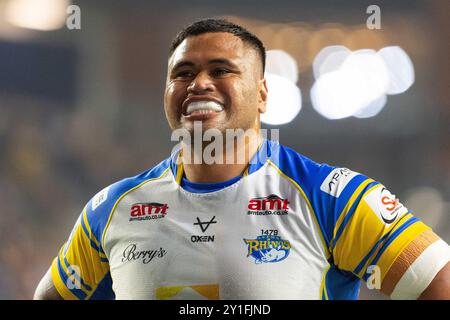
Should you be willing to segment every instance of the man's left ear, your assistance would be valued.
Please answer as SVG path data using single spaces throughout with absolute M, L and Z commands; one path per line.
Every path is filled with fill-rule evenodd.
M 266 109 L 267 100 L 268 92 L 266 80 L 264 77 L 263 79 L 259 80 L 259 85 L 258 83 L 259 89 L 259 102 L 258 109 L 260 113 L 265 113 Z

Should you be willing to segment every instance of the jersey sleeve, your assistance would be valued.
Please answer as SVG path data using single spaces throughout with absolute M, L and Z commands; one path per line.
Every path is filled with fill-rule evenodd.
M 88 203 L 79 217 L 67 241 L 62 247 L 53 262 L 51 268 L 51 273 L 53 282 L 58 292 L 64 299 L 77 300 L 100 299 L 114 299 L 108 259 L 103 249 L 101 242 L 101 228 L 99 228 L 101 212 L 94 212 L 96 206 L 102 201 L 102 197 L 106 197 L 106 191 L 103 191 L 98 194 Z
M 365 176 L 347 169 L 337 168 L 330 172 L 320 186 L 321 192 L 329 194 L 333 200 L 330 204 L 330 211 L 335 220 L 332 236 L 329 244 L 334 265 L 341 270 L 350 272 L 367 282 L 369 288 L 379 289 L 387 295 L 402 298 L 417 298 L 426 288 L 440 270 L 450 259 L 448 245 L 439 238 L 431 229 L 412 214 L 384 185 Z M 428 266 L 423 268 L 423 256 L 428 256 Z
M 115 207 L 125 193 L 137 187 L 141 184 L 160 176 L 170 169 L 171 157 L 149 170 L 145 171 L 138 175 L 120 180 L 110 185 L 99 192 L 88 202 L 78 219 L 67 241 L 62 247 L 58 255 L 54 260 L 51 267 L 52 279 L 57 290 L 64 299 L 78 299 L 83 300 L 94 299 L 115 299 L 109 261 L 105 250 L 108 244 L 104 242 L 110 219 Z

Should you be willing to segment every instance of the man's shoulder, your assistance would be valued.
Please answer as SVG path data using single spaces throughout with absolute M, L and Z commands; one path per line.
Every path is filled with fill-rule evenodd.
M 299 184 L 311 187 L 323 182 L 334 170 L 338 170 L 340 168 L 324 163 L 318 162 L 286 146 L 279 144 L 279 148 L 272 148 L 277 151 L 272 153 L 270 159 L 273 165 L 277 167 L 282 173 Z
M 114 183 L 104 188 L 96 194 L 89 200 L 84 209 L 89 223 L 92 229 L 103 229 L 108 219 L 111 212 L 120 200 L 128 193 L 137 188 L 144 183 L 157 179 L 161 177 L 170 170 L 171 161 L 169 157 L 155 166 L 134 176 L 128 177 Z

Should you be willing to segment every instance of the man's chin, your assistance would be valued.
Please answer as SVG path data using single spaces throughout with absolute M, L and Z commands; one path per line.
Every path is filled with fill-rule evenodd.
M 197 121 L 199 120 L 195 121 L 184 122 L 181 128 L 187 131 L 191 134 L 201 134 L 203 135 L 206 131 L 210 130 L 219 131 L 224 134 L 225 134 L 225 130 L 226 126 L 222 123 L 218 121 L 215 119 L 207 119 L 209 120 Z

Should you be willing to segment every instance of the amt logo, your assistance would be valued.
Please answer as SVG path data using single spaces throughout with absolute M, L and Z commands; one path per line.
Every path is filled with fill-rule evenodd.
M 153 220 L 152 219 L 164 218 L 167 213 L 168 205 L 154 202 L 150 203 L 137 203 L 132 206 L 130 214 L 131 218 L 130 217 L 129 221 Z

